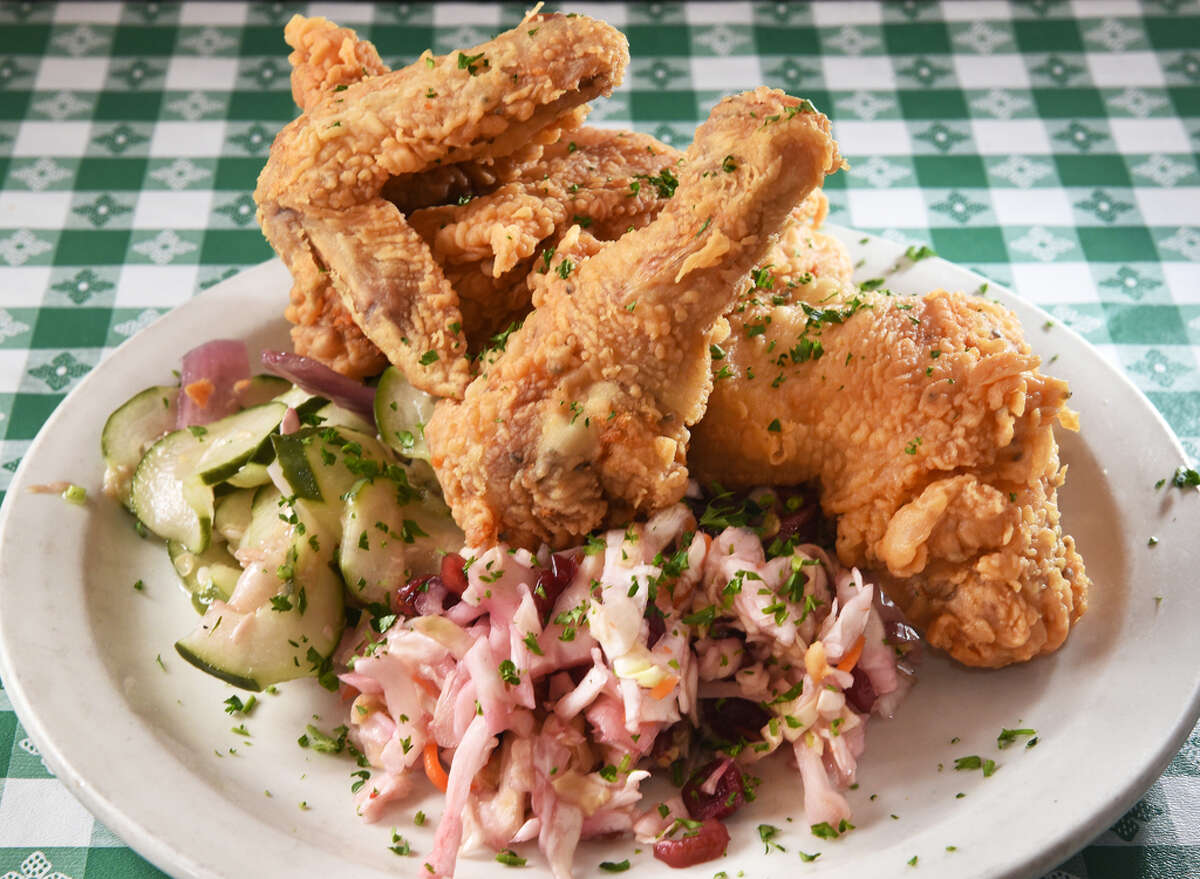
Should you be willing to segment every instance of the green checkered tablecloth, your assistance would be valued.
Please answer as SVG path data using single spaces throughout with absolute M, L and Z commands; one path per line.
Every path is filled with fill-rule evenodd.
M 1195 457 L 1200 450 L 1200 8 L 1194 0 L 946 3 L 831 3 L 583 4 L 573 9 L 607 19 L 628 33 L 633 59 L 625 87 L 593 113 L 594 122 L 629 125 L 681 145 L 720 95 L 764 83 L 807 97 L 828 113 L 852 170 L 828 181 L 832 221 L 909 242 L 930 244 L 939 254 L 1009 285 L 1082 334 L 1145 391 Z M 0 3 L 0 491 L 44 421 L 67 392 L 112 349 L 183 300 L 271 255 L 255 224 L 251 191 L 275 131 L 294 115 L 281 28 L 294 11 L 325 14 L 373 39 L 387 62 L 402 65 L 430 45 L 437 53 L 474 43 L 520 20 L 521 5 L 150 3 Z M 0 871 L 3 879 L 161 876 L 89 815 L 52 776 L 0 690 Z M 1148 793 L 1110 829 L 1051 875 L 1055 877 L 1200 877 L 1200 728 Z

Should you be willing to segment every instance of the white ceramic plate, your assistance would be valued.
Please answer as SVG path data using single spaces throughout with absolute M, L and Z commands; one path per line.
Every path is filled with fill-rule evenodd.
M 221 703 L 234 690 L 186 665 L 171 647 L 196 621 L 159 543 L 137 538 L 130 517 L 100 493 L 99 431 L 108 413 L 146 384 L 167 382 L 183 351 L 213 337 L 245 338 L 253 349 L 287 345 L 282 311 L 290 281 L 282 265 L 273 261 L 237 276 L 190 301 L 129 341 L 90 374 L 56 411 L 28 453 L 11 486 L 0 526 L 0 674 L 23 723 L 61 780 L 112 829 L 148 859 L 177 877 L 387 877 L 423 875 L 420 857 L 399 858 L 388 850 L 394 824 L 419 853 L 428 853 L 441 803 L 433 793 L 396 809 L 386 825 L 365 826 L 352 814 L 350 760 L 299 749 L 295 739 L 311 721 L 328 730 L 340 722 L 336 699 L 308 680 L 284 686 L 244 722 L 252 737 L 236 736 Z M 858 830 L 834 843 L 807 833 L 796 775 L 770 770 L 755 804 L 735 817 L 728 857 L 682 874 L 669 870 L 628 840 L 583 845 L 576 876 L 602 876 L 597 863 L 631 857 L 637 876 L 711 876 L 718 870 L 764 879 L 804 874 L 816 877 L 913 876 L 906 862 L 916 854 L 922 877 L 1028 877 L 1065 859 L 1111 823 L 1158 776 L 1200 712 L 1200 592 L 1191 587 L 1200 557 L 1193 533 L 1198 493 L 1152 486 L 1186 459 L 1167 426 L 1144 398 L 1080 338 L 1064 328 L 1041 329 L 1047 316 L 994 285 L 987 292 L 1018 312 L 1036 349 L 1072 384 L 1084 432 L 1060 438 L 1071 478 L 1061 496 L 1065 525 L 1074 533 L 1095 583 L 1089 612 L 1061 651 L 1048 658 L 999 672 L 969 670 L 932 656 L 895 721 L 872 723 L 858 789 L 850 794 Z M 899 245 L 840 229 L 865 278 L 887 274 L 896 292 L 924 292 L 939 286 L 975 291 L 984 279 L 937 259 L 907 262 Z M 84 485 L 91 499 L 84 509 L 26 491 L 30 485 L 65 479 Z M 1001 727 L 1036 727 L 1038 747 L 995 748 Z M 953 770 L 954 758 L 973 754 L 996 759 L 1000 768 L 993 776 Z M 461 879 L 494 875 L 500 866 L 486 858 L 460 860 Z M 787 852 L 764 853 L 755 827 L 776 824 Z M 549 876 L 538 853 L 529 850 L 531 878 Z M 410 819 L 419 807 L 433 819 L 421 830 Z M 815 863 L 802 863 L 796 850 L 822 853 Z

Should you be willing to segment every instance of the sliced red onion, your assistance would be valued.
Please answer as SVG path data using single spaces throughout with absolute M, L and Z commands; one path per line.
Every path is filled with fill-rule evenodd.
M 375 390 L 359 382 L 337 373 L 318 361 L 291 353 L 271 350 L 262 352 L 262 363 L 269 372 L 289 380 L 309 393 L 325 397 L 340 406 L 361 415 L 373 424 Z
M 299 430 L 300 426 L 300 420 L 297 412 L 293 407 L 288 407 L 285 412 L 280 424 L 280 433 L 284 435 L 289 435 Z
M 177 429 L 198 425 L 205 425 L 238 411 L 240 407 L 235 389 L 236 383 L 249 379 L 250 371 L 247 350 L 244 342 L 237 340 L 214 340 L 194 348 L 183 355 L 181 370 L 181 387 L 178 399 Z

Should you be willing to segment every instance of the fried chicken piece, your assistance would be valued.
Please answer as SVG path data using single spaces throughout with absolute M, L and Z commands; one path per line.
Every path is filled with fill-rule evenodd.
M 997 667 L 1056 650 L 1086 607 L 1088 579 L 1073 541 L 1061 531 L 1055 491 L 1064 479 L 1052 423 L 1076 429 L 1075 415 L 1066 406 L 1067 384 L 1042 374 L 1013 313 L 984 299 L 939 291 L 915 298 L 839 291 L 839 281 L 816 280 L 792 288 L 779 284 L 774 291 L 792 298 L 785 305 L 756 304 L 731 314 L 724 366 L 732 375 L 716 384 L 705 419 L 695 428 L 689 455 L 696 476 L 731 486 L 820 482 L 822 508 L 838 522 L 837 552 L 845 564 L 881 569 L 885 588 L 932 643 L 967 665 Z
M 293 100 L 303 111 L 336 88 L 350 85 L 368 76 L 385 74 L 389 69 L 383 62 L 373 44 L 368 41 L 360 40 L 352 29 L 340 27 L 321 16 L 306 18 L 296 13 L 285 26 L 284 41 L 294 49 L 287 57 L 292 66 L 291 81 Z
M 614 240 L 630 228 L 640 228 L 655 217 L 677 182 L 672 170 L 682 155 L 649 135 L 581 127 L 557 144 L 546 147 L 542 158 L 521 168 L 515 180 L 463 204 L 452 204 L 416 211 L 408 218 L 413 227 L 428 243 L 459 295 L 464 329 L 472 350 L 529 309 L 529 295 L 522 280 L 534 266 L 533 258 L 543 246 L 554 241 L 576 221 L 602 240 Z
M 774 282 L 791 286 L 802 283 L 809 277 L 832 279 L 846 290 L 852 286 L 853 265 L 847 249 L 837 238 L 819 230 L 828 212 L 828 199 L 821 190 L 816 190 L 794 209 L 778 241 L 767 256 L 763 268 L 769 269 Z
M 722 100 L 699 129 L 680 169 L 678 189 L 654 222 L 613 242 L 579 264 L 559 253 L 540 284 L 532 314 L 507 340 L 507 348 L 469 387 L 463 402 L 441 400 L 426 430 L 432 461 L 455 518 L 475 547 L 500 539 L 513 543 L 562 545 L 599 526 L 608 516 L 653 511 L 676 501 L 686 489 L 688 427 L 701 417 L 711 385 L 709 344 L 721 333 L 720 316 L 733 302 L 739 283 L 766 251 L 791 208 L 841 163 L 825 117 L 806 103 L 765 88 Z M 568 253 L 586 237 L 577 226 L 567 233 L 562 250 Z M 723 168 L 731 155 L 736 167 Z
M 255 193 L 264 234 L 290 268 L 311 262 L 325 272 L 357 326 L 415 386 L 439 396 L 461 396 L 470 375 L 457 298 L 426 245 L 380 192 L 391 177 L 420 173 L 440 165 L 508 157 L 524 163 L 583 119 L 579 106 L 618 85 L 628 60 L 626 39 L 610 26 L 584 17 L 538 16 L 480 46 L 437 59 L 427 54 L 410 67 L 358 81 L 319 98 L 277 136 Z

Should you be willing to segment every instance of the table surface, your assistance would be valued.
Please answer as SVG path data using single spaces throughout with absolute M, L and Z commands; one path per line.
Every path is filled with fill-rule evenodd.
M 720 95 L 766 83 L 809 98 L 829 115 L 851 169 L 827 181 L 833 222 L 920 244 L 1011 287 L 1083 335 L 1133 380 L 1167 419 L 1193 459 L 1200 450 L 1200 8 L 1194 0 L 1136 2 L 948 2 L 939 3 L 585 4 L 565 8 L 597 15 L 626 30 L 633 59 L 622 90 L 594 110 L 592 121 L 631 126 L 681 146 Z M 473 44 L 520 21 L 523 4 L 468 4 L 6 3 L 0 16 L 0 493 L 51 410 L 108 352 L 182 300 L 272 255 L 254 223 L 253 186 L 275 132 L 294 115 L 282 27 L 294 11 L 328 15 L 374 40 L 387 63 L 403 65 L 428 46 L 438 53 Z M 76 803 L 49 772 L 0 689 L 0 869 L 3 879 L 161 876 Z M 1200 726 L 1158 781 L 1116 824 L 1050 877 L 1200 876 Z

